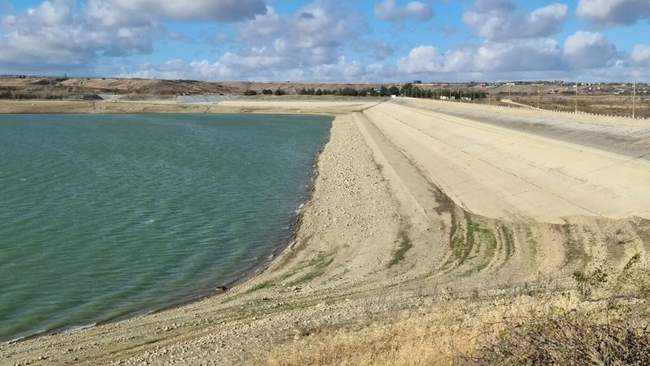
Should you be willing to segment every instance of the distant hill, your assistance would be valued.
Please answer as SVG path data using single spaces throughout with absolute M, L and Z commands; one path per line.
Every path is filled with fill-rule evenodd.
M 119 95 L 125 98 L 171 98 L 181 95 L 213 94 L 220 95 L 248 95 L 261 94 L 265 91 L 275 93 L 279 90 L 284 94 L 298 94 L 303 89 L 324 89 L 333 90 L 350 88 L 357 90 L 379 87 L 373 84 L 310 83 L 276 82 L 268 83 L 246 82 L 212 82 L 189 80 L 124 79 L 116 78 L 69 78 L 4 76 L 0 80 L 0 99 L 88 99 L 89 95 L 112 94 Z

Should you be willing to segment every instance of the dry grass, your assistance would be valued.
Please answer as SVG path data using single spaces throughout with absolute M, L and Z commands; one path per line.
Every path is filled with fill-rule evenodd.
M 411 315 L 403 317 L 391 324 L 374 324 L 355 329 L 343 329 L 308 335 L 296 335 L 296 340 L 275 349 L 263 363 L 271 365 L 396 365 L 400 366 L 425 365 L 544 365 L 548 364 L 569 365 L 650 365 L 650 331 L 648 321 L 638 313 L 629 312 L 630 307 L 623 307 L 614 314 L 600 307 L 573 309 L 568 310 L 546 307 L 539 312 L 525 310 L 523 316 L 509 316 L 512 308 L 486 305 L 479 313 L 472 311 L 465 315 L 448 308 L 435 309 L 442 312 L 436 315 Z
M 650 322 L 647 313 L 648 285 L 650 278 L 647 267 L 639 255 L 634 255 L 621 271 L 615 273 L 598 268 L 574 276 L 576 290 L 567 292 L 549 289 L 538 294 L 496 297 L 490 300 L 482 297 L 444 301 L 434 296 L 431 306 L 385 317 L 383 322 L 372 322 L 309 334 L 296 334 L 294 339 L 276 348 L 261 363 L 281 366 L 300 365 L 472 365 L 650 365 Z M 596 298 L 590 295 L 596 290 L 603 295 Z
M 460 345 L 453 343 L 466 338 L 461 334 L 468 331 L 459 329 L 458 322 L 452 322 L 443 324 L 426 321 L 421 317 L 408 317 L 391 324 L 375 324 L 356 330 L 341 330 L 311 335 L 301 340 L 290 343 L 273 351 L 266 363 L 274 365 L 409 365 L 453 364 L 455 355 L 469 351 L 471 342 Z M 451 329 L 456 329 L 458 333 L 451 334 Z
M 611 95 L 605 96 L 587 96 L 581 95 L 578 99 L 578 110 L 582 112 L 598 114 L 604 114 L 628 117 L 632 116 L 632 97 Z M 536 96 L 518 96 L 513 98 L 514 101 L 536 107 L 537 105 L 543 109 L 559 111 L 572 112 L 575 110 L 575 97 L 571 95 L 562 96 L 558 95 L 556 96 L 544 96 L 540 98 Z M 636 117 L 650 118 L 650 99 L 646 96 L 644 97 L 638 96 L 636 100 Z
M 650 332 L 647 320 L 633 319 L 622 319 L 598 321 L 602 314 L 574 312 L 556 314 L 546 314 L 528 319 L 508 321 L 496 340 L 480 346 L 473 356 L 466 358 L 470 362 L 482 365 L 551 365 L 650 365 Z
M 504 318 L 510 317 L 527 318 L 536 308 L 540 311 L 551 311 L 551 309 L 573 309 L 576 305 L 576 298 L 552 295 L 539 297 L 523 296 L 495 298 L 490 300 L 460 299 L 446 301 L 433 297 L 431 305 L 422 307 L 397 314 L 388 314 L 382 317 L 383 321 L 352 325 L 338 329 L 326 330 L 311 334 L 296 334 L 295 339 L 273 349 L 268 358 L 262 359 L 260 363 L 285 366 L 296 365 L 440 365 L 467 364 L 475 351 L 481 347 L 481 342 L 491 341 L 497 338 L 504 325 Z

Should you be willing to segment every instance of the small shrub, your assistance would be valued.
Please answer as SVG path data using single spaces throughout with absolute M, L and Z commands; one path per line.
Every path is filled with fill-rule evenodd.
M 391 260 L 388 265 L 388 267 L 392 267 L 400 262 L 404 259 L 407 252 L 411 249 L 413 245 L 406 231 L 407 230 L 402 229 L 398 234 L 399 241 L 399 245 L 395 251 Z
M 615 295 L 630 295 L 634 297 L 646 299 L 650 299 L 650 269 L 641 262 L 641 255 L 638 253 L 631 257 L 624 267 L 616 280 L 614 291 Z
M 578 292 L 581 298 L 584 300 L 591 298 L 594 289 L 602 287 L 607 281 L 607 273 L 601 268 L 597 268 L 590 272 L 575 271 L 573 275 L 573 278 L 576 282 Z

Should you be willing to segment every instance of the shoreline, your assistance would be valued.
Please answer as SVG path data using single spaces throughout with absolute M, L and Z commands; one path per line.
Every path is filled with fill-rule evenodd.
M 650 220 L 596 216 L 562 216 L 564 223 L 553 223 L 526 217 L 505 219 L 472 213 L 473 200 L 465 204 L 463 191 L 454 192 L 455 185 L 439 184 L 450 173 L 469 172 L 470 163 L 452 160 L 461 157 L 492 158 L 492 154 L 467 150 L 465 146 L 496 146 L 490 136 L 483 137 L 480 131 L 495 131 L 511 135 L 515 142 L 532 138 L 537 144 L 552 143 L 529 134 L 496 130 L 476 121 L 457 119 L 413 107 L 377 103 L 307 106 L 299 103 L 246 105 L 245 101 L 227 108 L 249 111 L 337 111 L 328 141 L 318 155 L 310 197 L 300 212 L 297 228 L 285 247 L 260 271 L 228 291 L 160 312 L 85 329 L 0 346 L 0 354 L 7 362 L 45 364 L 254 364 L 292 365 L 311 364 L 398 364 L 417 355 L 431 364 L 451 364 L 474 350 L 479 341 L 499 338 L 504 318 L 599 308 L 607 303 L 606 289 L 599 289 L 599 301 L 582 301 L 571 275 L 576 271 L 587 271 L 605 265 L 614 279 L 636 253 L 645 254 L 650 241 Z M 408 121 L 421 130 L 391 121 L 391 115 L 412 116 Z M 524 173 L 528 167 L 509 160 L 500 165 Z M 448 132 L 457 134 L 444 139 L 447 147 L 438 147 L 434 138 Z M 448 126 L 445 130 L 424 130 L 431 121 Z M 491 170 L 486 170 L 477 184 L 489 181 Z M 447 170 L 430 165 L 443 161 L 449 159 Z M 467 144 L 465 136 L 475 138 L 480 143 Z M 458 144 L 463 154 L 457 154 L 452 144 Z M 570 169 L 577 160 L 565 159 Z M 475 127 L 474 133 L 457 133 Z M 629 162 L 624 169 L 636 167 Z M 531 154 L 518 154 L 529 159 Z
M 77 336 L 84 332 L 91 331 L 97 331 L 105 327 L 118 327 L 125 323 L 153 318 L 159 315 L 177 311 L 182 311 L 189 307 L 198 306 L 204 302 L 218 302 L 233 294 L 232 290 L 236 290 L 241 293 L 244 287 L 249 286 L 273 267 L 281 267 L 283 262 L 290 253 L 290 248 L 296 245 L 303 226 L 307 208 L 314 205 L 316 185 L 321 172 L 319 168 L 325 150 L 332 141 L 332 128 L 339 123 L 338 119 L 344 114 L 328 114 L 334 117 L 327 137 L 313 160 L 313 170 L 309 188 L 301 209 L 294 219 L 294 226 L 289 239 L 275 249 L 272 258 L 267 258 L 263 261 L 250 272 L 232 282 L 234 288 L 224 293 L 211 294 L 176 304 L 157 310 L 131 316 L 99 322 L 92 326 L 74 327 L 70 329 L 42 333 L 15 341 L 4 343 L 8 347 L 19 347 L 34 342 L 49 341 L 60 337 Z M 0 349 L 0 355 L 5 351 Z
M 205 113 L 264 113 L 332 115 L 354 111 L 385 100 L 375 98 L 351 100 L 340 100 L 328 101 L 295 99 L 288 97 L 278 97 L 278 99 L 266 100 L 241 98 L 206 104 L 194 104 L 152 100 L 136 101 L 63 101 L 35 100 L 0 100 L 0 114 L 107 114 L 176 113 L 200 114 Z
M 286 239 L 274 246 L 270 254 L 260 259 L 250 269 L 226 279 L 221 283 L 201 294 L 186 296 L 160 308 L 146 309 L 130 312 L 105 319 L 95 321 L 89 324 L 80 324 L 61 327 L 42 331 L 1 342 L 0 344 L 12 345 L 46 336 L 51 336 L 68 332 L 73 332 L 119 322 L 135 318 L 147 316 L 182 307 L 209 298 L 222 296 L 232 288 L 239 286 L 254 278 L 269 268 L 275 259 L 279 257 L 284 251 L 295 239 L 300 229 L 301 221 L 305 206 L 309 204 L 314 194 L 314 185 L 318 175 L 318 160 L 325 147 L 329 142 L 331 135 L 331 126 L 336 118 L 334 114 L 315 114 L 315 116 L 331 116 L 330 128 L 312 159 L 312 169 L 307 188 L 301 195 L 300 203 L 292 215 L 291 222 L 286 229 L 288 234 Z M 282 113 L 259 113 L 281 117 Z M 222 112 L 227 115 L 233 112 Z M 54 114 L 69 114 L 64 112 Z M 226 287 L 224 292 L 220 287 Z

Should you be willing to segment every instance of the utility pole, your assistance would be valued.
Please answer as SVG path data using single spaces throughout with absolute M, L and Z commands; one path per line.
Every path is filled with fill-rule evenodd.
M 511 107 L 512 107 L 512 83 L 509 83 L 508 99 L 509 101 L 508 106 Z
M 538 97 L 537 100 L 537 109 L 540 109 L 541 99 L 540 87 L 538 85 L 537 90 Z
M 576 82 L 575 87 L 575 114 L 579 113 L 578 112 L 578 82 Z
M 635 80 L 633 90 L 632 107 L 632 116 L 633 120 L 635 118 L 636 100 L 636 82 Z

